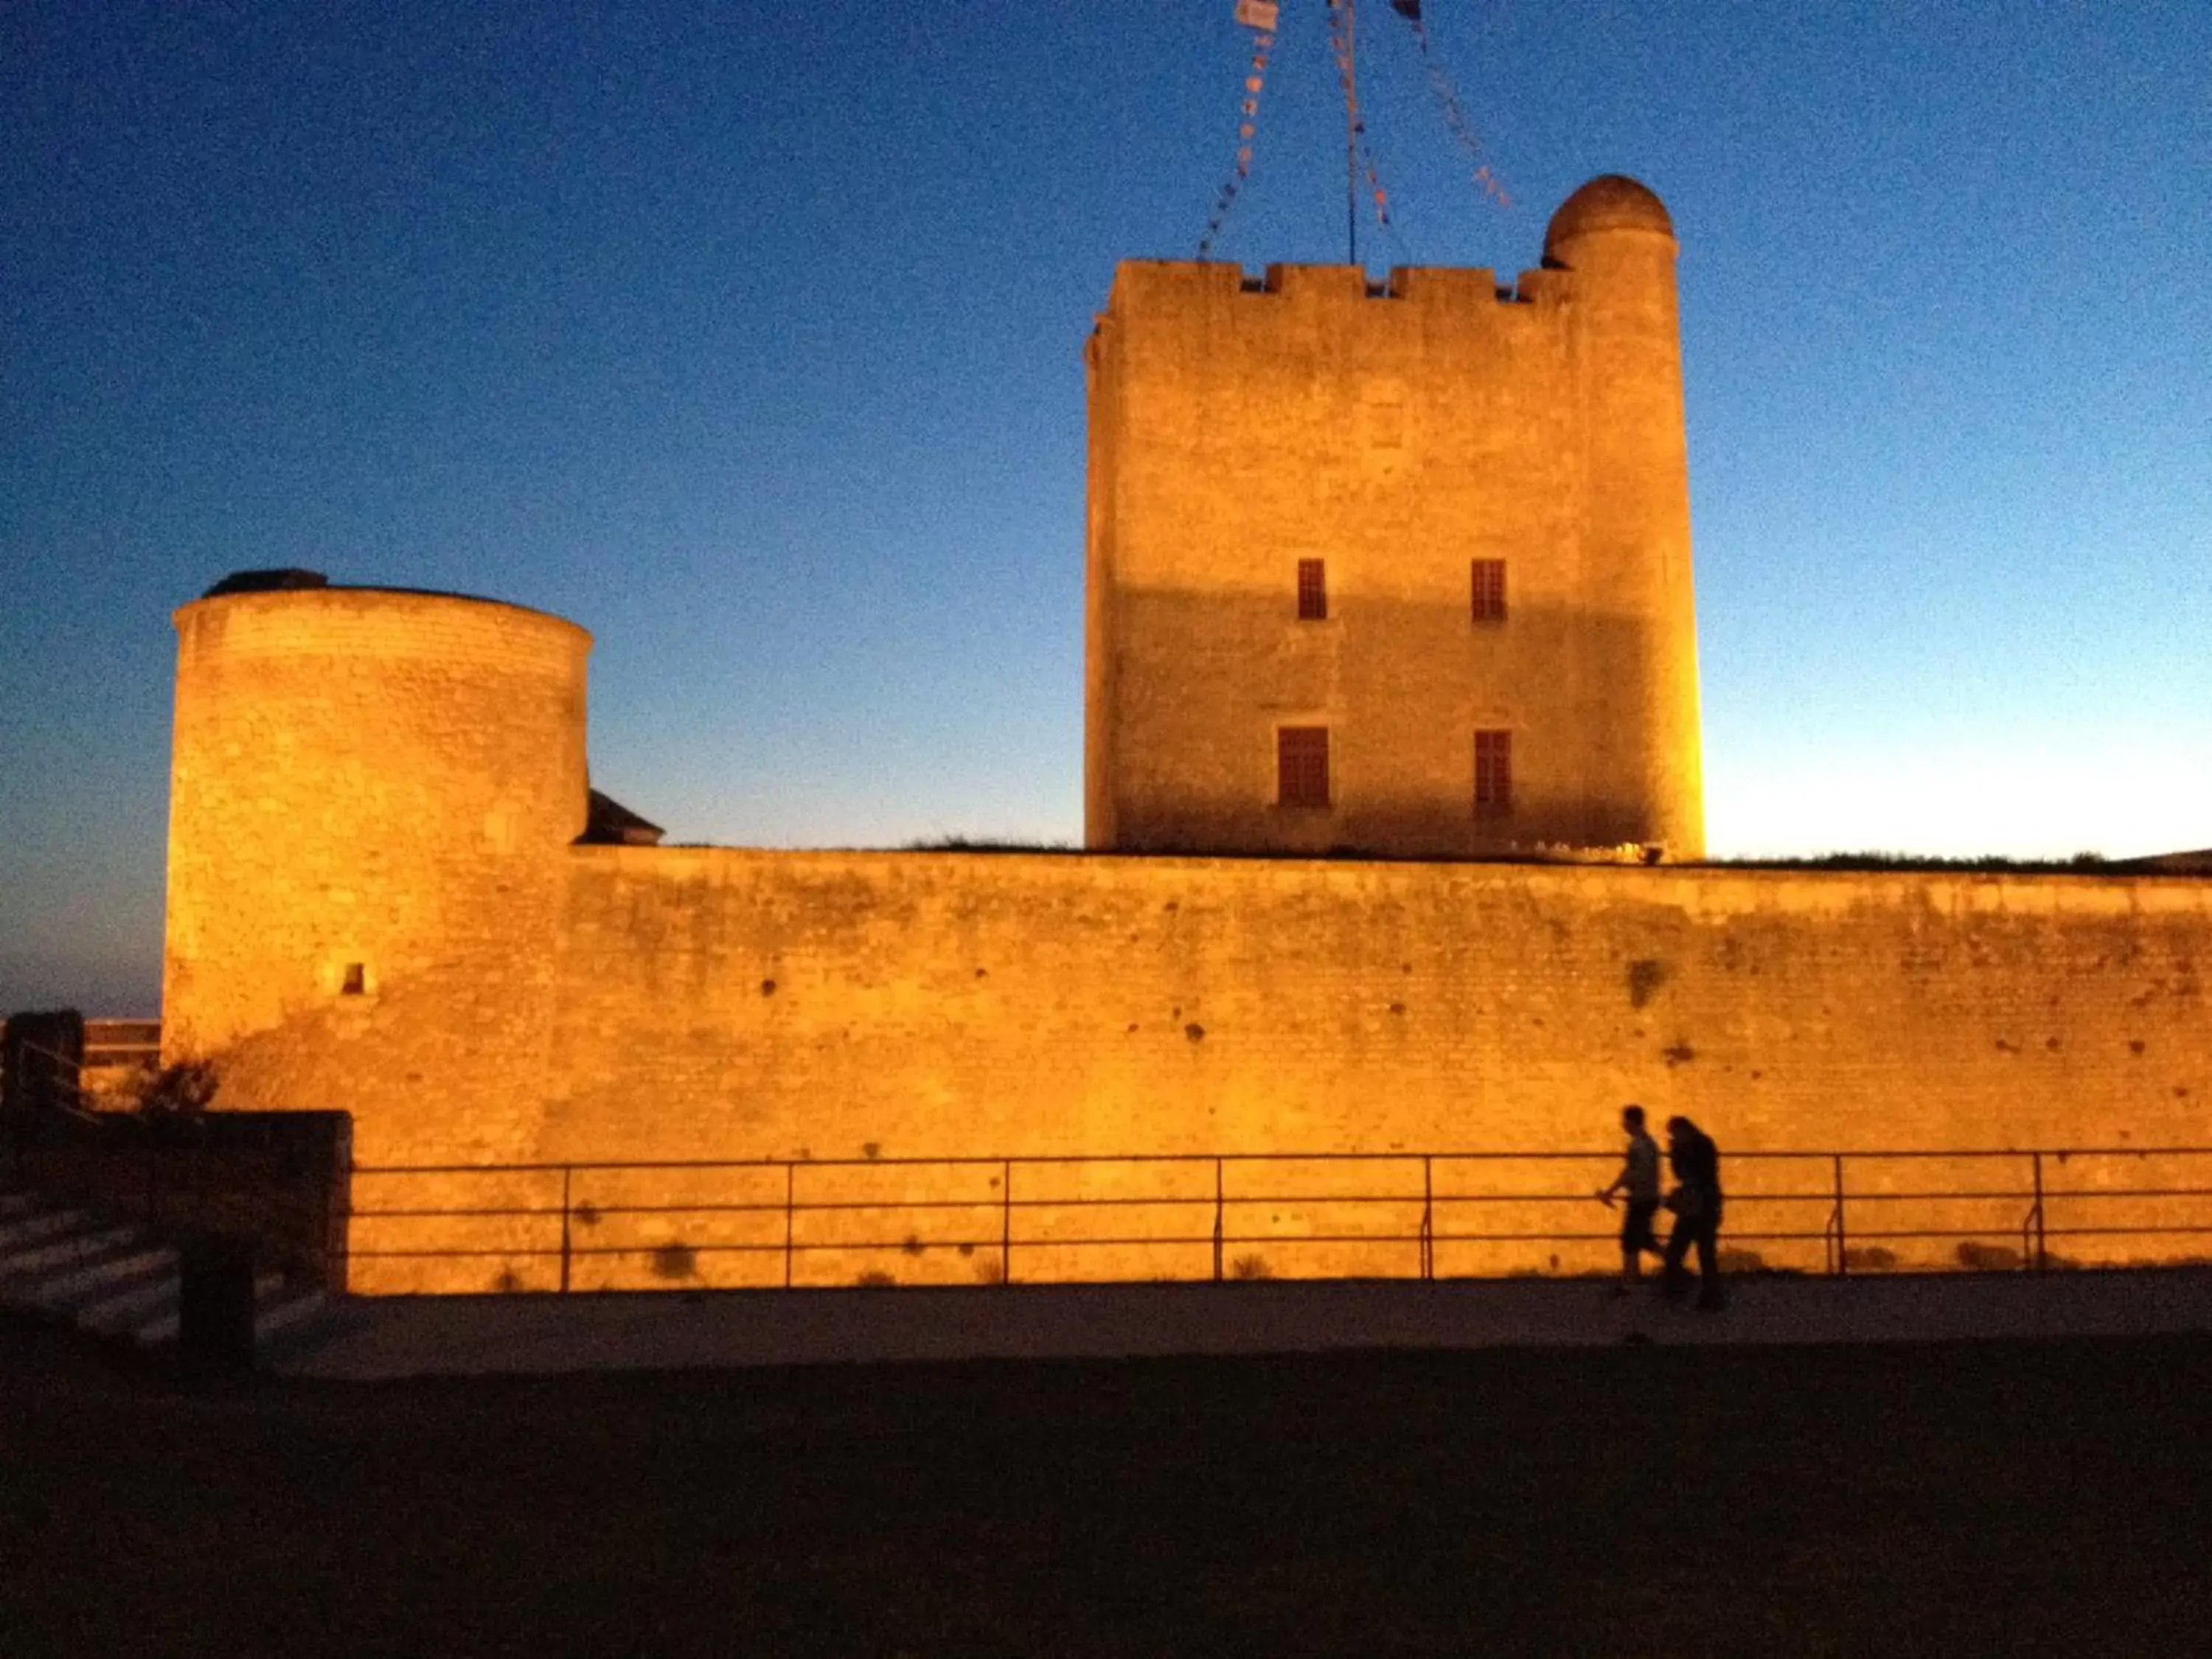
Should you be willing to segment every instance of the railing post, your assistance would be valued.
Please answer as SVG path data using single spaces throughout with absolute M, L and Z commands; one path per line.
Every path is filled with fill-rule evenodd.
M 1000 1282 L 1002 1285 L 1012 1283 L 1011 1269 L 1012 1159 L 1007 1158 L 1002 1164 L 1002 1224 Z
M 1836 1243 L 1836 1276 L 1848 1276 L 1848 1239 L 1845 1213 L 1843 1158 L 1840 1153 L 1832 1155 L 1833 1196 L 1834 1200 L 1833 1221 Z
M 2032 1154 L 2033 1178 L 2033 1257 L 2034 1270 L 2039 1273 L 2045 1271 L 2047 1261 L 2046 1244 L 2046 1226 L 2042 1153 L 2038 1151 Z
M 795 1250 L 795 1164 L 787 1163 L 785 1166 L 787 1178 L 785 1200 L 786 1236 L 784 1242 L 784 1287 L 793 1288 Z
M 571 1283 L 571 1206 L 573 1168 L 566 1165 L 562 1166 L 560 1270 L 559 1291 L 564 1294 L 569 1292 Z
M 1212 1263 L 1214 1281 L 1220 1282 L 1224 1277 L 1224 1191 L 1223 1159 L 1217 1156 L 1214 1160 L 1214 1170 L 1216 1177 L 1216 1203 L 1212 1237 Z
M 1424 1178 L 1424 1211 L 1421 1223 L 1420 1256 L 1421 1276 L 1425 1281 L 1432 1281 L 1434 1277 L 1433 1184 L 1431 1156 L 1425 1154 L 1422 1158 Z

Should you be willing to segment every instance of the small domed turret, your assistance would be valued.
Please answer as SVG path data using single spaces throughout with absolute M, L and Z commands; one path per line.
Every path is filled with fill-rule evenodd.
M 1655 193 L 1637 180 L 1621 174 L 1604 174 L 1592 179 L 1576 191 L 1554 214 L 1547 230 L 1544 252 L 1548 260 L 1569 240 L 1594 233 L 1621 231 L 1649 231 L 1674 240 L 1674 229 L 1667 210 Z

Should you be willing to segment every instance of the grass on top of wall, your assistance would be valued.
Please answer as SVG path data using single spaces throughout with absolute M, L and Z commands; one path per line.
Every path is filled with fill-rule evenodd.
M 2162 869 L 2158 859 L 2109 860 L 2099 852 L 2084 851 L 2063 859 L 2030 859 L 2000 854 L 1960 855 L 1921 854 L 1893 850 L 1868 849 L 1809 854 L 1720 858 L 1672 863 L 1667 867 L 1747 870 L 2111 875 L 2148 872 L 2212 875 L 2212 856 L 2199 865 L 2178 861 Z M 1534 866 L 1598 864 L 1612 866 L 1634 863 L 1625 858 L 1580 858 L 1566 854 L 1510 853 L 1440 857 L 1404 854 L 1349 846 L 1316 851 L 1188 848 L 1172 854 L 1121 852 L 1084 848 L 1063 842 L 1032 842 L 955 835 L 909 840 L 891 851 L 1075 855 L 1105 858 L 1192 857 L 1266 860 L 1304 860 Z

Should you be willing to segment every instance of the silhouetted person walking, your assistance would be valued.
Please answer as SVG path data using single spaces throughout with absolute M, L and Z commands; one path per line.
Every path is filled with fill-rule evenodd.
M 1717 1234 L 1723 1207 L 1717 1145 L 1688 1118 L 1678 1115 L 1668 1120 L 1668 1163 L 1676 1184 L 1666 1201 L 1674 1218 L 1664 1258 L 1664 1287 L 1668 1297 L 1679 1298 L 1688 1288 L 1683 1263 L 1692 1244 L 1697 1248 L 1699 1273 L 1698 1307 L 1717 1308 L 1721 1305 L 1717 1260 Z
M 1629 1139 L 1622 1168 L 1611 1184 L 1596 1194 L 1609 1208 L 1616 1194 L 1626 1193 L 1626 1203 L 1620 1236 L 1623 1275 L 1615 1294 L 1626 1295 L 1641 1280 L 1641 1259 L 1644 1253 L 1662 1254 L 1652 1224 L 1661 1204 L 1660 1155 L 1657 1145 L 1646 1131 L 1644 1109 L 1633 1103 L 1623 1108 L 1620 1122 Z

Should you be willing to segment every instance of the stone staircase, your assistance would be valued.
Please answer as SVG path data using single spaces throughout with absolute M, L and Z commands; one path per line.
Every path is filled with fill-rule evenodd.
M 18 1187 L 0 1186 L 0 1304 L 68 1320 L 87 1332 L 146 1346 L 173 1341 L 177 1336 L 181 1279 L 179 1249 L 155 1229 L 117 1220 L 88 1204 Z M 277 1273 L 263 1273 L 255 1281 L 257 1348 L 283 1333 L 297 1333 L 324 1312 L 326 1297 L 321 1286 L 294 1283 Z

